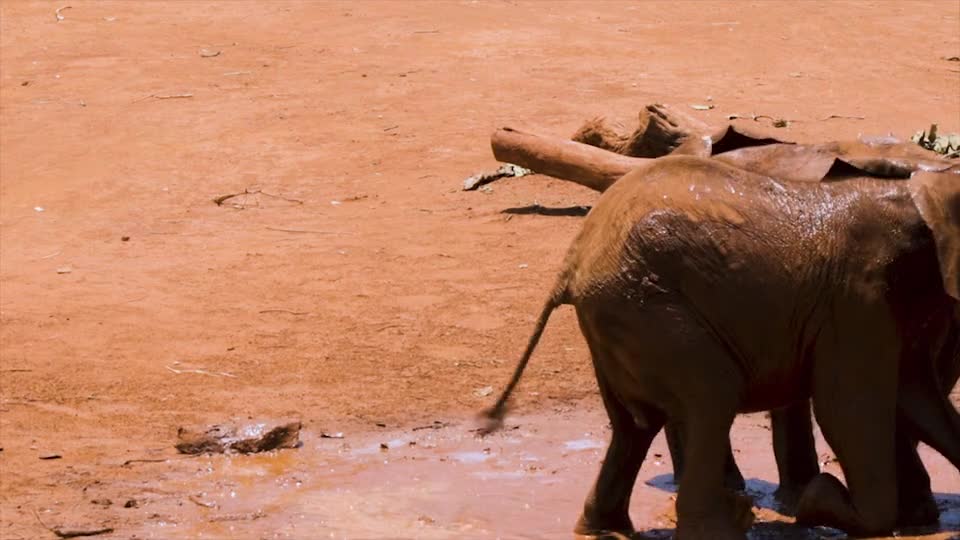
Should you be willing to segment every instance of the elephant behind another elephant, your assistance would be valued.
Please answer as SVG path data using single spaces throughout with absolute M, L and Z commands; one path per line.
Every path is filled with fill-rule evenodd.
M 685 426 L 687 472 L 681 480 L 677 502 L 678 534 L 685 539 L 741 539 L 752 518 L 749 503 L 723 489 L 723 462 L 730 424 L 738 412 L 775 408 L 812 397 L 820 426 L 842 465 L 849 488 L 827 473 L 818 475 L 806 488 L 797 513 L 799 522 L 834 526 L 855 534 L 887 533 L 895 523 L 897 499 L 895 432 L 902 425 L 960 467 L 960 417 L 937 388 L 934 344 L 941 342 L 956 322 L 956 300 L 960 293 L 960 176 L 929 174 L 899 183 L 865 179 L 832 184 L 783 184 L 710 159 L 670 156 L 633 171 L 612 186 L 589 214 L 568 253 L 560 278 L 511 381 L 489 416 L 498 421 L 552 310 L 562 304 L 573 304 L 592 356 L 601 394 L 613 427 L 613 436 L 598 477 L 577 526 L 577 533 L 632 532 L 627 508 L 635 478 L 652 439 L 669 419 Z

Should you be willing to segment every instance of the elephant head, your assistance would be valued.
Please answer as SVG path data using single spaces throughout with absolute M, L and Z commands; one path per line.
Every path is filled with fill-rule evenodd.
M 955 166 L 947 172 L 915 172 L 908 182 L 910 192 L 921 216 L 932 232 L 937 248 L 937 254 L 945 291 L 955 299 L 960 300 L 960 166 Z

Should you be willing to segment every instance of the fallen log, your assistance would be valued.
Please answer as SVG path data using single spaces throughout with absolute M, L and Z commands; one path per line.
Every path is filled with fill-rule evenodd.
M 515 164 L 539 173 L 574 182 L 594 190 L 602 192 L 630 170 L 651 161 L 650 159 L 630 157 L 596 147 L 562 138 L 529 134 L 506 127 L 495 131 L 491 138 L 491 145 L 494 156 L 498 161 Z

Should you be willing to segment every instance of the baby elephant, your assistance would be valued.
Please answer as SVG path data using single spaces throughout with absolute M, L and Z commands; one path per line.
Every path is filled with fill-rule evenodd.
M 932 446 L 960 469 L 960 416 L 940 390 L 933 363 L 960 315 L 960 175 L 921 172 L 902 182 L 867 178 L 820 184 L 782 183 L 709 159 L 677 156 L 658 159 L 627 174 L 604 193 L 583 224 L 511 381 L 487 416 L 494 430 L 554 308 L 572 304 L 590 350 L 600 392 L 614 432 L 606 456 L 575 530 L 581 535 L 633 532 L 627 508 L 637 474 L 652 440 L 668 420 L 683 428 L 685 468 L 677 497 L 678 536 L 686 540 L 742 540 L 753 518 L 749 501 L 724 488 L 724 465 L 730 427 L 736 413 L 774 409 L 812 398 L 817 420 L 843 469 L 847 487 L 831 474 L 819 473 L 806 487 L 798 505 L 798 523 L 834 526 L 856 535 L 884 534 L 892 530 L 897 516 L 896 433 L 900 429 Z

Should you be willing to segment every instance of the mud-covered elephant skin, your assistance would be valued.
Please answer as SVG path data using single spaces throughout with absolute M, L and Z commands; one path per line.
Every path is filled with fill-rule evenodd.
M 629 500 L 638 471 L 651 442 L 669 418 L 683 426 L 685 469 L 677 497 L 678 533 L 682 539 L 743 539 L 752 519 L 749 502 L 725 489 L 723 479 L 730 424 L 738 412 L 770 410 L 811 398 L 817 419 L 843 470 L 847 485 L 822 472 L 806 486 L 797 509 L 798 523 L 834 526 L 856 535 L 884 534 L 893 529 L 897 514 L 897 429 L 930 445 L 960 469 L 960 416 L 941 392 L 936 358 L 957 321 L 960 292 L 960 175 L 923 172 L 899 183 L 868 178 L 834 183 L 782 183 L 703 157 L 666 157 L 627 174 L 602 195 L 569 250 L 560 275 L 513 377 L 488 417 L 495 428 L 553 309 L 564 304 L 573 305 L 591 353 L 600 392 L 614 430 L 605 458 L 575 530 L 581 534 L 630 533 Z

